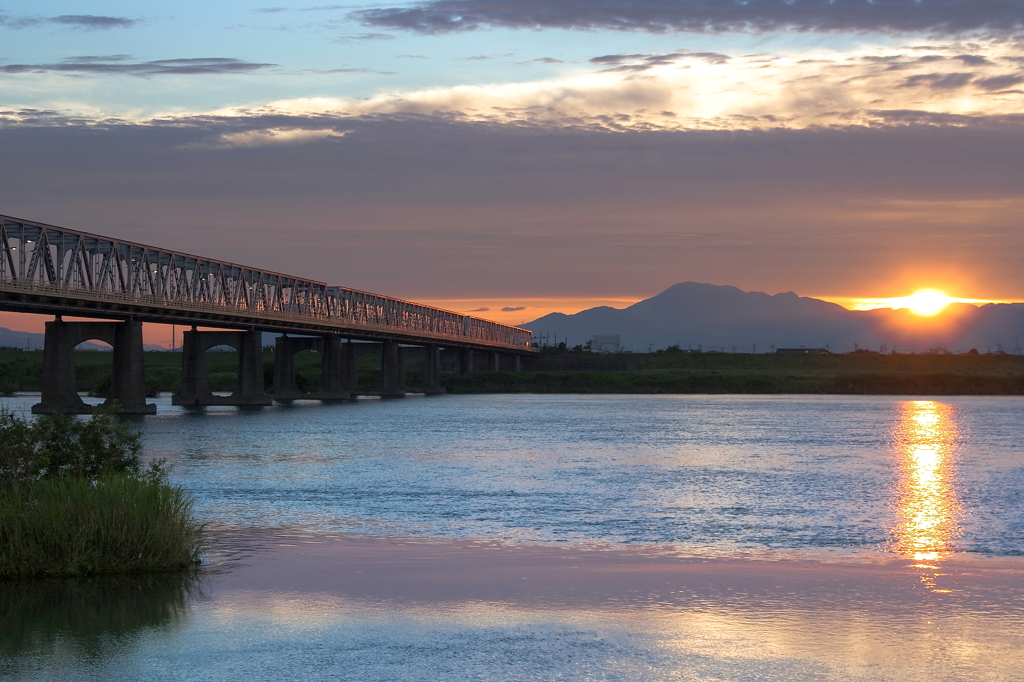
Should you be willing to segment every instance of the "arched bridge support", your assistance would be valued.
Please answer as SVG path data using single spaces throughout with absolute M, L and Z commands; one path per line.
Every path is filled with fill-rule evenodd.
M 419 371 L 415 383 L 409 385 L 409 379 L 406 375 L 406 390 L 420 391 L 427 395 L 435 395 L 444 393 L 445 391 L 441 377 L 442 366 L 441 347 L 435 344 L 429 344 L 420 346 L 404 346 L 400 348 L 400 353 L 405 356 L 402 363 L 405 369 L 414 368 Z
M 198 331 L 194 329 L 183 334 L 182 353 L 182 366 L 180 392 L 171 398 L 174 405 L 193 406 L 231 405 L 238 406 L 263 406 L 272 404 L 272 398 L 264 393 L 262 350 L 262 334 L 258 331 Z M 209 389 L 205 354 L 209 349 L 224 345 L 234 347 L 238 353 L 237 379 L 235 391 L 229 396 L 215 396 Z
M 156 414 L 156 405 L 146 403 L 144 369 L 142 323 L 133 321 L 117 322 L 65 322 L 59 318 L 45 324 L 42 394 L 40 402 L 31 408 L 34 414 L 87 414 L 92 410 L 77 394 L 74 351 L 77 345 L 88 340 L 100 340 L 113 346 L 112 371 L 110 395 L 104 404 L 119 403 L 123 414 Z
M 326 402 L 344 401 L 350 398 L 350 393 L 345 387 L 346 356 L 339 336 L 309 337 L 291 337 L 284 335 L 277 338 L 275 346 L 273 400 L 288 401 L 299 399 L 318 400 Z M 319 390 L 303 394 L 296 381 L 294 362 L 295 354 L 304 350 L 311 350 L 320 354 L 321 368 Z

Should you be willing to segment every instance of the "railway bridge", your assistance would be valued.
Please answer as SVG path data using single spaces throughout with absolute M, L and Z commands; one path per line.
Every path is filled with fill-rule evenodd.
M 350 400 L 357 393 L 356 352 L 370 347 L 381 356 L 381 396 L 404 396 L 406 356 L 412 352 L 421 356 L 426 392 L 441 392 L 441 350 L 458 355 L 459 372 L 471 372 L 484 361 L 488 370 L 520 369 L 522 359 L 532 354 L 530 331 L 407 301 L 292 276 L 26 220 L 0 215 L 0 310 L 55 315 L 45 326 L 42 397 L 34 413 L 84 413 L 90 410 L 76 392 L 74 350 L 81 342 L 98 339 L 114 347 L 110 399 L 118 401 L 126 414 L 155 413 L 155 405 L 146 403 L 142 327 L 145 322 L 192 326 L 183 336 L 181 385 L 173 404 L 195 406 L 218 405 L 256 406 L 300 398 L 334 401 Z M 204 352 L 220 345 L 237 349 L 237 384 L 231 396 L 213 395 L 208 386 Z M 293 356 L 304 349 L 319 352 L 321 381 L 316 393 L 302 394 L 295 380 Z M 264 393 L 262 332 L 280 332 L 274 347 L 274 395 Z M 63 315 L 91 321 L 64 321 Z

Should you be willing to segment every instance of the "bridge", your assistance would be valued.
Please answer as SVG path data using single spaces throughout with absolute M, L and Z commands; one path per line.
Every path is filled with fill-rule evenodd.
M 181 389 L 173 397 L 174 404 L 195 406 L 216 405 L 256 406 L 301 398 L 334 401 L 350 400 L 357 391 L 356 355 L 367 347 L 381 353 L 381 396 L 399 397 L 405 394 L 405 368 L 415 350 L 424 369 L 424 391 L 441 392 L 441 351 L 456 355 L 459 372 L 472 372 L 483 358 L 488 370 L 520 369 L 522 358 L 532 354 L 530 331 L 415 303 L 302 278 L 16 218 L 0 215 L 0 310 L 55 315 L 45 326 L 42 397 L 34 413 L 84 413 L 90 411 L 75 390 L 74 348 L 85 340 L 100 340 L 113 346 L 112 382 L 109 401 L 117 401 L 125 413 L 155 413 L 155 405 L 146 403 L 143 361 L 142 324 L 147 322 L 191 326 L 183 335 Z M 204 352 L 219 345 L 238 350 L 237 386 L 231 396 L 214 395 L 208 387 Z M 316 350 L 320 356 L 321 381 L 316 393 L 303 394 L 295 381 L 293 356 L 301 350 Z M 262 332 L 280 332 L 275 345 L 273 397 L 264 393 Z M 103 322 L 67 322 L 62 316 L 107 320 Z M 223 331 L 198 330 L 200 326 Z

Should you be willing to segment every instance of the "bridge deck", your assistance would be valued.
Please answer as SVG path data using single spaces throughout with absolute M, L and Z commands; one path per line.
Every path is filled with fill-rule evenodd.
M 360 340 L 383 340 L 530 353 L 530 331 L 402 300 L 249 267 L 0 215 L 0 310 L 52 314 L 307 334 L 334 334 Z

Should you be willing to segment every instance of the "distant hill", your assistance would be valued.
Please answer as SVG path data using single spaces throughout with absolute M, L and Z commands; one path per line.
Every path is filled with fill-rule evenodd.
M 922 317 L 905 310 L 850 311 L 839 305 L 789 292 L 772 295 L 759 292 L 745 292 L 735 287 L 685 281 L 622 310 L 603 306 L 572 314 L 553 313 L 521 326 L 572 345 L 585 343 L 593 334 L 618 335 L 624 348 L 637 352 L 677 345 L 691 349 L 762 352 L 781 347 L 829 348 L 837 352 L 852 351 L 856 347 L 878 350 L 884 346 L 888 349 L 924 351 L 937 346 L 960 351 L 976 348 L 981 352 L 1015 349 L 1024 333 L 1024 304 L 951 305 L 934 317 Z
M 43 334 L 17 331 L 0 327 L 0 346 L 9 347 L 16 347 L 25 350 L 35 350 L 43 348 Z

